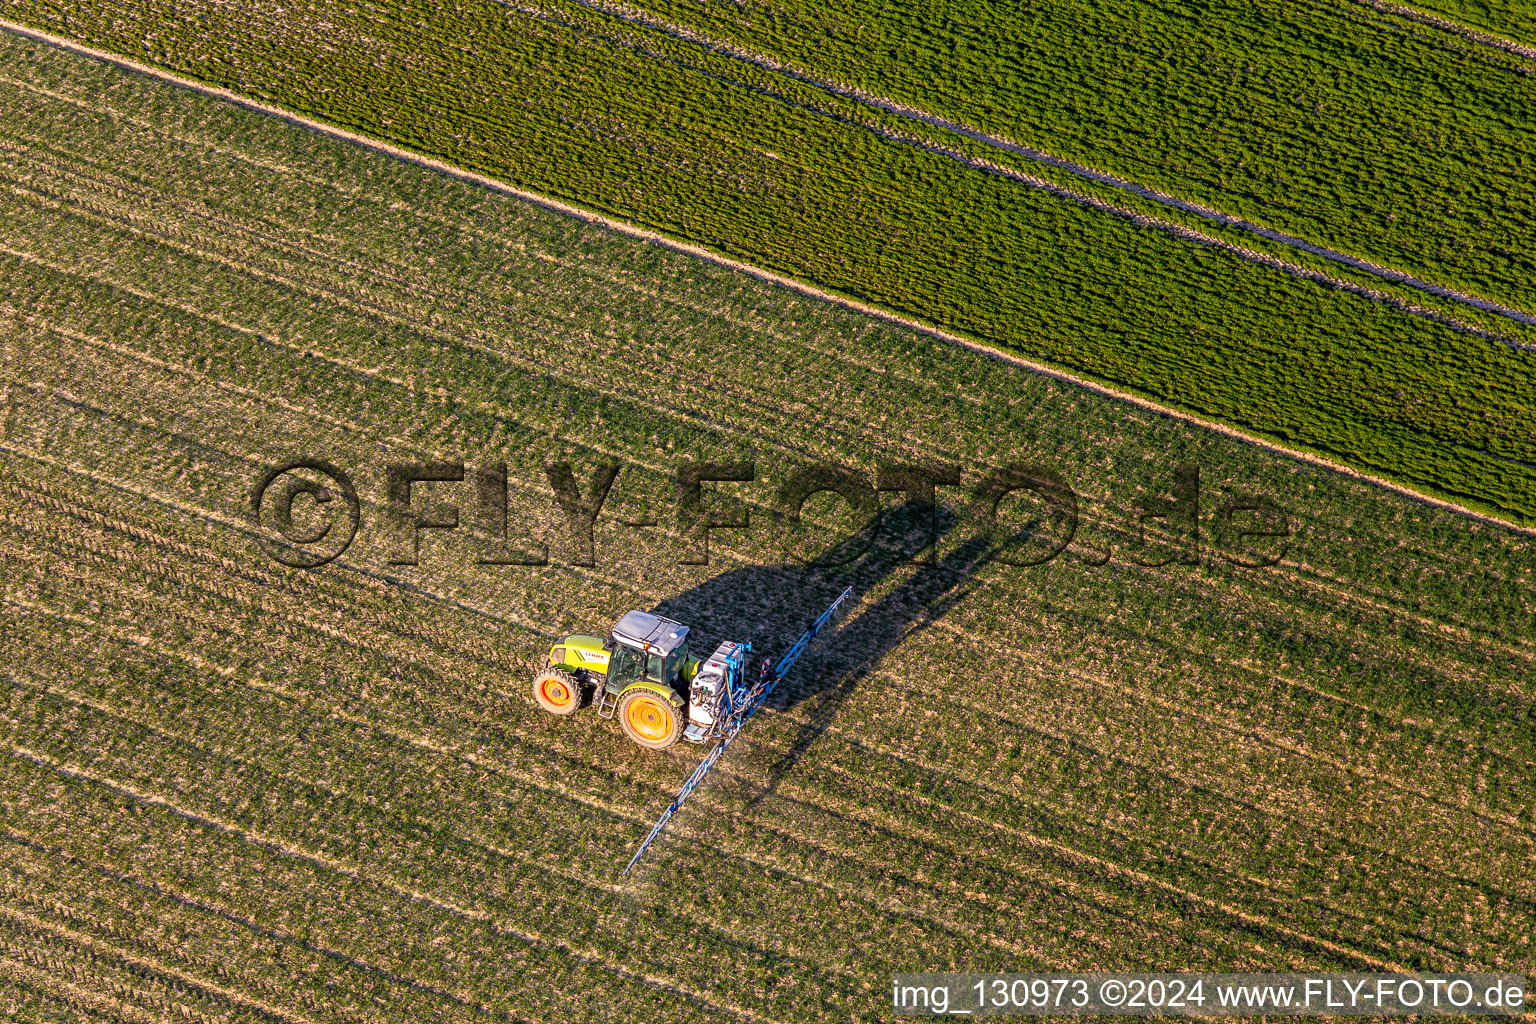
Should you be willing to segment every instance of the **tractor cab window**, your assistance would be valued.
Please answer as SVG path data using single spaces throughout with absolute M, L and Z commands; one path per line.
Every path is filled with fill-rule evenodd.
M 615 644 L 612 651 L 608 674 L 610 683 L 622 686 L 637 681 L 643 673 L 644 663 L 644 656 L 641 652 L 622 644 Z
M 609 682 L 623 686 L 638 681 L 643 677 L 656 682 L 665 682 L 664 671 L 664 660 L 661 656 L 638 650 L 625 644 L 615 643 L 612 652 L 608 674 Z
M 688 648 L 686 642 L 680 646 L 666 660 L 664 676 L 664 681 L 671 681 L 677 677 L 682 667 L 688 660 Z

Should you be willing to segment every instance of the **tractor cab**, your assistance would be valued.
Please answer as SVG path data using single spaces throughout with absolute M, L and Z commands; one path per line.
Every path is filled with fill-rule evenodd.
M 615 695 L 631 684 L 646 681 L 667 686 L 686 685 L 687 680 L 680 680 L 688 661 L 688 627 L 653 613 L 636 610 L 627 613 L 615 624 L 605 645 L 610 657 L 605 690 Z
M 686 723 L 685 701 L 679 690 L 685 690 L 696 666 L 688 663 L 688 627 L 650 612 L 635 610 L 626 613 L 614 626 L 605 645 L 610 657 L 606 678 L 595 691 L 598 717 L 619 717 L 623 729 L 637 744 L 659 750 L 675 744 Z

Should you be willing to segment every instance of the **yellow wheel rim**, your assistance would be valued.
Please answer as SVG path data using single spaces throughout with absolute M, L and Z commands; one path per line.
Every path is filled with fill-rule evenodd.
M 546 700 L 551 704 L 558 707 L 564 707 L 570 700 L 570 691 L 559 679 L 546 679 L 541 686 L 541 691 Z
M 630 701 L 625 712 L 626 722 L 634 733 L 649 741 L 661 741 L 666 739 L 672 730 L 673 720 L 670 708 L 663 706 L 660 701 L 650 697 L 639 697 Z

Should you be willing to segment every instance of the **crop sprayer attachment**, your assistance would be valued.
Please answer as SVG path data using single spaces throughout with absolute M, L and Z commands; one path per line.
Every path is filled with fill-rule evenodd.
M 718 740 L 690 774 L 621 873 L 626 876 L 722 755 L 730 743 L 767 699 L 815 637 L 832 619 L 853 590 L 850 586 L 838 596 L 775 663 L 764 659 L 757 679 L 749 684 L 746 679 L 746 656 L 751 650 L 750 644 L 723 643 L 697 673 L 690 694 L 690 714 L 696 707 L 709 717 L 695 719 L 683 737 L 700 742 L 709 739 Z
M 703 663 L 689 655 L 690 627 L 650 611 L 632 610 L 620 618 L 604 637 L 573 633 L 562 638 L 550 649 L 546 665 L 533 679 L 533 696 L 539 705 L 554 716 L 567 717 L 582 707 L 589 691 L 599 718 L 616 718 L 626 735 L 637 745 L 663 751 L 681 740 L 714 744 L 625 869 L 626 874 L 714 763 L 853 591 L 846 588 L 775 663 L 765 661 L 756 673 L 750 666 L 751 642 L 723 642 Z

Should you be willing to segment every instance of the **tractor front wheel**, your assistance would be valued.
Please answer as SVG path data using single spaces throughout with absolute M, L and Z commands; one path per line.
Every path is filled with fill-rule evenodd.
M 533 693 L 538 704 L 547 711 L 558 716 L 568 716 L 577 710 L 581 702 L 581 689 L 575 678 L 568 672 L 559 668 L 549 668 L 540 673 L 533 681 Z
M 633 742 L 648 749 L 659 750 L 667 749 L 678 741 L 682 731 L 682 720 L 678 709 L 660 695 L 647 690 L 633 690 L 620 696 L 617 713 L 624 731 Z

